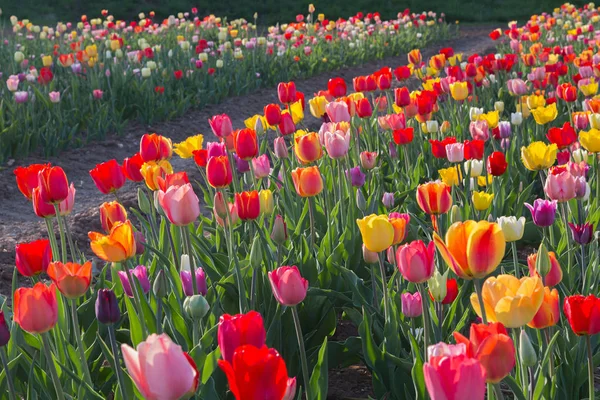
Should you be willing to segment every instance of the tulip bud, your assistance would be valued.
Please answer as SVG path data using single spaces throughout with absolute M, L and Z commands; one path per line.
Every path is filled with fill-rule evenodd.
M 551 267 L 551 263 L 548 251 L 546 247 L 542 241 L 538 249 L 536 263 L 536 269 L 542 278 L 543 279 L 550 271 Z
M 277 215 L 274 222 L 271 235 L 271 239 L 278 245 L 282 245 L 286 242 L 288 237 L 287 232 L 287 227 L 285 221 L 281 215 Z
M 258 234 L 254 239 L 252 245 L 250 253 L 250 264 L 254 269 L 258 269 L 261 267 L 262 263 L 262 249 L 260 237 Z
M 365 245 L 363 244 L 362 248 L 363 256 L 364 261 L 368 264 L 373 264 L 378 263 L 378 254 L 367 249 Z
M 434 269 L 434 273 L 432 277 L 428 280 L 429 291 L 431 295 L 436 302 L 441 302 L 446 297 L 447 291 L 447 280 L 448 270 L 446 270 L 444 274 L 440 274 L 436 267 Z
M 137 199 L 139 208 L 143 213 L 148 214 L 152 211 L 151 210 L 150 202 L 147 196 L 142 188 L 138 188 Z
M 448 133 L 451 127 L 451 125 L 449 121 L 445 120 L 441 125 L 440 129 L 441 133 L 445 134 Z
M 395 193 L 387 192 L 383 194 L 382 202 L 385 207 L 388 208 L 388 209 L 393 207 L 395 203 L 394 194 Z
M 10 330 L 6 321 L 4 315 L 3 311 L 0 311 L 0 347 L 2 347 L 9 343 L 10 337 Z
M 462 221 L 462 217 L 460 208 L 456 205 L 453 205 L 451 209 L 450 216 L 450 224 L 454 224 L 453 223 Z
M 108 289 L 100 289 L 97 294 L 95 306 L 96 317 L 100 323 L 108 325 L 113 324 L 118 322 L 120 318 L 120 312 L 116 296 L 112 290 Z
M 362 192 L 362 190 L 358 189 L 356 193 L 356 203 L 359 210 L 364 211 L 366 210 L 366 206 L 367 206 L 365 197 L 364 196 Z
M 153 285 L 153 292 L 157 298 L 164 298 L 167 294 L 168 287 L 168 283 L 165 275 L 163 270 L 160 270 L 157 275 Z
M 220 192 L 216 192 L 214 198 L 213 205 L 214 203 L 214 210 L 218 217 L 222 218 L 220 219 L 225 219 L 227 216 L 227 206 L 224 199 L 223 194 Z
M 285 140 L 283 137 L 279 137 L 274 140 L 274 153 L 277 158 L 281 159 L 288 158 L 289 154 Z
M 519 344 L 519 351 L 522 362 L 524 366 L 530 367 L 534 366 L 537 362 L 537 357 L 536 353 L 528 336 L 525 330 L 521 330 Z
M 208 303 L 205 298 L 201 295 L 195 295 L 187 297 L 184 301 L 183 308 L 187 316 L 193 320 L 199 320 L 203 318 L 209 311 L 210 307 Z

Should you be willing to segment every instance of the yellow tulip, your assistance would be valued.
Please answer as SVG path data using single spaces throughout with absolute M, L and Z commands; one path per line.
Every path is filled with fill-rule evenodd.
M 433 240 L 440 254 L 450 269 L 462 279 L 484 278 L 496 269 L 502 260 L 506 246 L 502 229 L 496 222 L 481 221 L 477 222 L 471 220 L 463 222 L 456 222 L 452 224 L 446 233 L 446 242 L 434 231 Z
M 327 98 L 324 96 L 317 96 L 309 100 L 309 105 L 311 114 L 316 118 L 321 118 L 326 112 L 326 108 L 325 108 L 328 103 Z
M 203 137 L 202 133 L 197 135 L 188 137 L 185 141 L 178 143 L 174 144 L 174 152 L 180 156 L 180 157 L 185 159 L 193 157 L 193 151 L 202 149 L 203 141 Z
M 546 104 L 546 100 L 544 96 L 542 95 L 531 95 L 527 97 L 526 103 L 529 109 L 532 110 L 536 109 L 540 107 L 544 107 Z
M 244 125 L 245 123 L 246 128 L 253 129 L 258 132 L 260 131 L 255 128 L 257 128 L 257 124 L 261 124 L 263 129 L 263 132 L 267 130 L 267 128 L 269 128 L 273 129 L 272 127 L 267 124 L 266 118 L 262 115 L 257 114 L 244 120 Z
M 493 180 L 493 175 L 489 174 L 486 176 L 478 176 L 477 178 L 477 182 L 479 186 L 487 186 L 491 184 Z
M 165 175 L 173 173 L 173 168 L 168 160 L 161 160 L 157 162 L 153 161 L 147 162 L 142 165 L 140 172 L 144 178 L 145 182 L 147 186 L 150 190 L 155 190 L 159 189 L 158 178 L 160 177 L 164 178 Z
M 366 248 L 371 251 L 377 253 L 387 250 L 392 245 L 395 233 L 393 226 L 386 215 L 378 215 L 372 214 L 361 219 L 357 219 L 356 221 L 360 230 L 363 242 Z
M 552 103 L 551 105 L 543 107 L 539 107 L 535 109 L 531 110 L 531 115 L 532 114 L 537 124 L 542 125 L 546 124 L 553 121 L 557 118 L 558 114 L 556 103 Z
M 516 105 L 516 111 L 522 114 L 523 119 L 525 119 L 529 117 L 531 113 L 530 109 L 529 108 L 525 102 Z
M 499 112 L 497 111 L 491 111 L 489 112 L 484 114 L 480 114 L 478 118 L 480 120 L 485 120 L 487 123 L 490 129 L 493 129 L 497 127 L 499 122 Z
M 588 131 L 581 131 L 579 134 L 579 139 L 581 146 L 590 152 L 595 153 L 600 152 L 600 130 L 596 129 L 592 129 Z
M 294 124 L 297 124 L 304 119 L 304 113 L 301 100 L 298 100 L 290 105 L 289 112 L 291 113 Z
M 124 222 L 117 222 L 112 228 L 109 235 L 105 235 L 97 232 L 89 232 L 88 235 L 91 242 L 91 250 L 101 259 L 108 262 L 121 262 L 135 255 L 136 251 L 136 246 L 131 221 L 127 220 Z
M 494 197 L 494 194 L 489 194 L 483 191 L 473 191 L 472 198 L 473 204 L 475 209 L 479 211 L 487 210 L 490 206 Z
M 268 189 L 264 189 L 259 192 L 260 207 L 261 211 L 262 212 L 266 215 L 270 215 L 273 213 L 274 209 L 274 201 L 272 191 Z
M 503 324 L 508 328 L 516 328 L 521 327 L 531 322 L 540 308 L 544 299 L 544 287 L 542 281 L 539 277 L 524 277 L 519 279 L 511 275 L 500 275 L 496 277 L 490 277 L 484 282 L 482 290 L 482 296 L 486 315 L 488 322 L 499 322 Z M 471 304 L 476 313 L 481 317 L 482 313 L 477 295 L 474 292 L 471 296 Z
M 90 45 L 86 46 L 85 51 L 88 56 L 88 57 L 92 58 L 97 56 L 97 47 L 94 43 L 94 45 Z
M 356 92 L 349 94 L 347 97 L 351 99 L 353 102 L 357 102 L 365 98 L 364 94 L 361 92 Z
M 44 67 L 49 67 L 52 65 L 53 61 L 52 56 L 48 55 L 43 57 L 42 58 L 42 62 Z
M 531 142 L 527 147 L 523 146 L 521 149 L 521 158 L 523 163 L 526 168 L 533 171 L 546 169 L 553 165 L 556 159 L 558 149 L 556 144 L 551 144 L 549 145 L 541 141 Z
M 467 82 L 461 82 L 460 81 L 450 84 L 450 89 L 451 95 L 454 100 L 461 101 L 467 98 L 469 93 L 468 89 L 468 85 Z
M 451 186 L 458 186 L 459 184 L 459 178 L 457 170 L 455 167 L 451 167 L 443 169 L 438 170 L 438 171 L 440 178 L 446 185 Z M 460 179 L 462 179 L 462 172 L 461 175 Z
M 586 96 L 593 96 L 597 93 L 598 89 L 598 84 L 594 79 L 590 79 L 589 83 L 586 85 L 580 85 L 579 88 L 582 93 Z

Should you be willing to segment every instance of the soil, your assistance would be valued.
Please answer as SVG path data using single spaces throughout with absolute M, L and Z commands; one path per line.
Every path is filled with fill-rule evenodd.
M 74 211 L 68 218 L 72 233 L 82 249 L 88 247 L 87 231 L 100 230 L 98 206 L 104 202 L 114 200 L 111 196 L 104 195 L 99 192 L 89 176 L 89 170 L 99 163 L 115 158 L 120 162 L 139 150 L 139 138 L 146 132 L 156 132 L 171 138 L 176 143 L 193 134 L 204 133 L 205 142 L 216 140 L 207 122 L 210 117 L 217 114 L 226 113 L 231 117 L 234 127 L 243 127 L 243 119 L 258 113 L 262 114 L 264 105 L 278 102 L 275 88 L 266 88 L 247 95 L 230 98 L 219 104 L 211 105 L 199 110 L 192 110 L 182 117 L 171 121 L 144 126 L 138 123 L 131 123 L 122 136 L 111 136 L 101 142 L 91 143 L 80 148 L 68 150 L 55 157 L 45 158 L 33 156 L 17 161 L 11 160 L 5 165 L 0 167 L 0 186 L 5 188 L 0 194 L 0 294 L 9 295 L 14 265 L 14 249 L 16 244 L 47 237 L 45 224 L 33 212 L 31 204 L 25 199 L 16 186 L 13 170 L 16 166 L 48 162 L 63 167 L 70 181 L 74 182 L 77 190 Z M 330 373 L 330 399 L 365 398 L 372 394 L 370 374 L 363 364 L 343 369 L 333 369 Z M 436 53 L 443 47 L 452 47 L 456 53 L 473 54 L 486 54 L 495 49 L 487 34 L 495 27 L 478 25 L 463 27 L 457 37 L 437 44 L 422 50 L 424 60 Z M 352 88 L 352 77 L 370 74 L 384 66 L 396 67 L 407 63 L 406 54 L 395 56 L 362 65 L 320 75 L 296 82 L 297 89 L 305 93 L 307 98 L 317 91 L 326 89 L 329 77 L 340 76 L 346 80 L 348 87 Z M 172 160 L 174 170 L 187 170 L 191 178 L 199 180 L 193 161 L 180 159 L 176 155 Z M 136 194 L 131 183 L 118 192 L 122 201 L 133 204 Z M 318 121 L 310 116 L 307 119 L 310 128 L 318 129 Z M 23 280 L 21 284 L 28 284 Z

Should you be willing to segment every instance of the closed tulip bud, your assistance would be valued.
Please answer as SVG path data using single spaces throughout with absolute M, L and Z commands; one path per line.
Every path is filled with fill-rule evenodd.
M 387 192 L 383 194 L 382 202 L 385 207 L 389 209 L 390 208 L 394 207 L 395 203 L 394 194 L 395 193 Z
M 499 112 L 503 112 L 504 110 L 504 102 L 500 101 L 498 101 L 494 103 L 494 109 Z
M 367 206 L 365 197 L 364 196 L 362 192 L 362 190 L 358 189 L 356 193 L 356 203 L 359 210 L 364 211 L 366 210 L 366 206 Z
M 440 129 L 441 133 L 445 134 L 448 133 L 451 127 L 451 125 L 449 121 L 443 121 L 440 127 Z
M 153 284 L 153 291 L 154 295 L 158 298 L 163 298 L 167 296 L 168 292 L 168 282 L 163 270 L 159 270 L 159 271 L 157 275 Z
M 514 113 L 511 113 L 511 124 L 518 126 L 522 124 L 523 120 L 523 116 L 522 113 L 518 112 Z
M 10 330 L 6 321 L 4 314 L 4 312 L 0 310 L 0 347 L 7 345 L 10 340 Z
M 145 192 L 142 188 L 138 188 L 137 197 L 138 206 L 141 211 L 146 214 L 149 214 L 152 210 L 150 202 Z
M 439 126 L 438 121 L 435 120 L 431 120 L 426 122 L 426 126 L 428 134 L 429 133 L 434 133 L 438 132 L 439 128 Z
M 421 316 L 422 312 L 422 300 L 421 296 L 419 292 L 412 294 L 407 292 L 401 295 L 401 307 L 402 313 L 408 318 L 415 318 Z
M 573 150 L 572 155 L 574 162 L 579 163 L 583 161 L 587 162 L 588 160 L 588 153 L 586 150 L 579 148 L 581 149 Z
M 97 293 L 97 297 L 95 305 L 95 309 L 96 317 L 101 324 L 110 325 L 118 322 L 121 316 L 117 298 L 113 291 L 109 289 L 100 289 Z
M 520 334 L 519 343 L 519 354 L 522 362 L 524 366 L 530 367 L 534 366 L 537 362 L 537 355 L 529 338 L 525 330 L 521 330 Z
M 550 272 L 551 268 L 551 262 L 548 251 L 544 243 L 542 242 L 538 249 L 535 267 L 537 271 L 543 279 Z
M 271 238 L 273 242 L 279 245 L 283 245 L 287 240 L 288 236 L 286 223 L 281 215 L 277 215 L 274 222 L 271 234 Z
M 274 140 L 274 153 L 277 158 L 282 159 L 288 158 L 289 154 L 289 152 L 287 146 L 283 137 L 279 137 Z
M 450 223 L 453 224 L 456 222 L 461 222 L 462 220 L 462 214 L 460 209 L 457 205 L 453 205 L 450 212 Z
M 469 174 L 469 176 L 474 178 L 479 176 L 482 174 L 483 170 L 483 161 L 481 160 L 471 159 L 473 160 L 467 160 L 463 165 L 465 173 Z
M 433 300 L 437 302 L 442 302 L 445 298 L 447 294 L 447 280 L 448 270 L 446 270 L 444 274 L 440 274 L 436 267 L 434 268 L 433 275 L 428 281 L 429 292 Z
M 268 275 L 274 296 L 281 305 L 290 306 L 295 306 L 304 300 L 306 296 L 308 288 L 308 281 L 302 277 L 297 267 L 295 266 L 282 266 L 273 271 L 269 272 Z
M 116 201 L 111 202 L 106 202 L 101 205 L 99 209 L 100 219 L 103 230 L 108 233 L 116 223 L 121 222 L 125 222 L 127 219 L 127 213 L 125 209 L 121 204 Z
M 202 295 L 193 295 L 188 297 L 184 300 L 183 309 L 187 316 L 193 320 L 197 321 L 201 320 L 205 316 L 206 316 L 210 309 L 210 306 L 206 300 Z
M 135 251 L 135 255 L 139 255 L 143 254 L 145 250 L 145 246 L 146 242 L 145 237 L 142 232 L 138 231 L 136 231 L 135 233 L 134 231 Z
M 250 264 L 252 268 L 257 269 L 261 268 L 262 264 L 262 255 L 263 257 L 262 250 L 260 235 L 256 235 L 252 243 L 250 254 Z
M 214 207 L 213 207 L 215 212 L 220 218 L 225 219 L 227 216 L 227 206 L 224 198 L 222 193 L 220 192 L 216 192 L 213 201 Z

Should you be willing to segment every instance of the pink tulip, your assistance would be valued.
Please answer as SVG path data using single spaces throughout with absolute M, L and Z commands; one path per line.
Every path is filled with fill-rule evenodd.
M 190 270 L 182 270 L 180 273 L 180 277 L 184 293 L 187 296 L 191 296 L 194 294 L 193 289 L 192 275 Z M 202 267 L 197 267 L 195 271 L 197 288 L 199 294 L 206 297 L 207 291 L 207 287 L 206 276 L 204 271 Z
M 284 138 L 282 137 L 277 137 L 274 141 L 274 152 L 275 156 L 279 159 L 283 159 L 288 158 L 289 154 L 289 152 Z
M 207 152 L 207 162 L 210 158 L 218 156 L 223 156 L 227 155 L 227 150 L 226 145 L 225 143 L 213 142 L 208 142 L 206 146 Z
M 188 225 L 196 220 L 200 214 L 200 208 L 198 198 L 194 192 L 191 184 L 188 183 L 180 186 L 174 185 L 169 187 L 165 193 L 159 189 L 158 196 L 159 203 L 163 209 L 167 217 L 172 224 L 179 226 L 184 226 Z
M 131 274 L 132 278 L 136 279 L 143 293 L 146 294 L 150 291 L 150 283 L 148 275 L 148 271 L 146 267 L 142 265 L 139 265 L 131 270 Z M 125 293 L 128 297 L 133 298 L 134 296 L 130 280 L 129 282 L 129 277 L 126 271 L 118 271 L 117 273 L 121 282 L 123 289 Z
M 329 118 L 333 122 L 350 122 L 351 118 L 348 108 L 348 106 L 345 102 L 341 101 L 331 102 L 326 105 L 326 112 Z
M 378 153 L 376 152 L 362 151 L 359 156 L 362 168 L 366 170 L 370 170 L 374 168 L 376 166 Z
M 489 132 L 489 128 L 488 124 L 486 120 L 480 120 L 471 122 L 469 126 L 469 130 L 473 139 L 487 141 L 490 135 Z
M 551 200 L 555 200 L 559 202 L 565 202 L 575 198 L 576 183 L 574 178 L 568 171 L 564 170 L 558 173 L 551 172 L 548 175 L 544 188 L 545 193 Z
M 229 214 L 231 221 L 232 226 L 234 226 L 238 223 L 239 219 L 238 207 L 235 202 L 233 203 L 228 203 L 229 210 Z M 217 222 L 222 228 L 228 226 L 228 221 L 226 211 L 223 207 L 225 213 L 223 217 L 219 215 L 219 211 L 217 208 L 213 208 L 214 215 Z
M 512 79 L 507 81 L 507 86 L 510 93 L 517 96 L 521 96 L 527 93 L 528 89 L 526 84 L 523 80 L 519 79 Z
M 254 172 L 255 179 L 266 178 L 270 173 L 270 162 L 267 155 L 264 154 L 251 160 Z
M 69 215 L 72 212 L 74 204 L 75 198 L 76 190 L 73 183 L 72 182 L 69 188 L 69 189 L 67 198 L 60 203 L 59 202 L 59 207 L 60 215 L 63 216 Z
M 24 103 L 28 101 L 28 99 L 29 95 L 27 91 L 18 91 L 14 93 L 14 98 L 16 103 Z
M 464 160 L 464 143 L 452 143 L 445 146 L 448 162 L 458 163 Z
M 99 89 L 95 89 L 94 91 L 93 89 L 93 97 L 98 100 L 102 99 L 103 95 L 103 91 Z
M 308 285 L 308 281 L 301 276 L 297 266 L 282 266 L 268 273 L 269 278 L 274 295 L 276 299 L 280 304 L 288 306 L 294 306 L 303 301 L 306 296 Z
M 422 315 L 422 299 L 420 293 L 416 292 L 413 294 L 406 292 L 401 295 L 401 303 L 402 313 L 408 318 L 414 318 L 418 317 Z
M 482 365 L 475 359 L 467 356 L 467 350 L 465 344 L 449 345 L 443 343 L 439 343 L 428 347 L 428 362 L 424 364 L 423 369 L 426 386 L 431 400 L 459 400 L 463 399 L 476 400 L 483 400 L 485 395 L 486 387 L 486 372 Z
M 379 117 L 378 122 L 381 128 L 388 130 L 393 130 L 404 129 L 406 124 L 406 120 L 405 116 L 402 112 L 401 114 L 391 114 Z
M 128 372 L 144 399 L 163 400 L 170 400 L 179 399 L 195 392 L 198 384 L 198 372 L 191 358 L 165 334 L 151 334 L 146 340 L 138 345 L 136 350 L 126 344 L 122 344 L 121 348 Z
M 332 159 L 336 159 L 341 158 L 347 155 L 350 143 L 350 135 L 342 131 L 336 131 L 334 132 L 325 132 L 325 146 L 328 154 Z
M 60 102 L 60 92 L 56 91 L 53 91 L 49 93 L 49 98 L 52 103 L 56 103 Z
M 214 134 L 218 137 L 222 138 L 225 137 L 230 136 L 233 131 L 231 120 L 227 114 L 223 114 L 219 115 L 216 115 L 209 119 L 208 121 Z
M 404 278 L 409 281 L 415 283 L 422 283 L 428 280 L 433 274 L 435 266 L 435 246 L 432 240 L 427 247 L 421 240 L 416 240 L 397 249 L 396 258 L 399 270 Z

